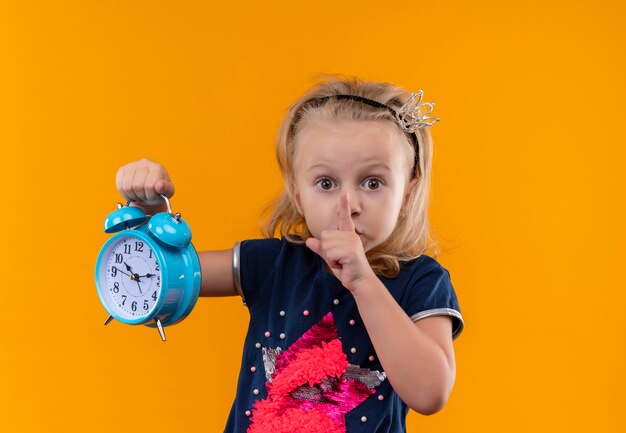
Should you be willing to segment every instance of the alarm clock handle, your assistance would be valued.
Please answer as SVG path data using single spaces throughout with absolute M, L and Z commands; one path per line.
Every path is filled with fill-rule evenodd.
M 164 199 L 167 209 L 167 213 L 173 216 L 174 216 L 172 210 L 171 205 L 169 200 L 166 195 L 160 194 L 159 195 Z M 130 206 L 128 205 L 132 202 L 136 202 L 133 200 L 128 200 L 125 206 Z M 161 212 L 156 212 L 153 214 L 159 213 Z M 144 207 L 146 206 L 142 206 L 142 210 Z M 151 216 L 154 214 L 150 215 Z
M 166 204 L 168 212 L 171 215 L 173 215 L 172 210 L 169 199 L 165 195 L 161 194 L 160 195 L 164 200 Z
M 163 205 L 153 206 L 149 206 L 141 204 L 138 204 L 136 201 L 132 200 L 128 200 L 124 206 L 128 206 L 132 203 L 135 203 L 134 207 L 141 209 L 147 216 L 151 216 L 158 213 L 167 211 L 163 209 Z
M 154 206 L 145 206 L 135 205 L 144 211 L 147 215 L 152 216 L 155 214 L 162 212 L 161 207 L 157 208 Z M 172 209 L 168 197 L 162 194 L 158 194 L 164 199 L 167 209 L 167 213 L 173 216 Z M 128 207 L 132 203 L 138 203 L 134 200 L 128 200 L 124 206 L 124 207 Z M 121 208 L 121 204 L 118 204 L 118 207 Z M 149 209 L 152 213 L 148 212 Z
M 176 222 L 180 222 L 181 218 L 181 214 L 179 213 L 174 214 L 171 207 L 169 199 L 164 195 L 160 193 L 161 197 L 165 200 L 167 206 L 168 212 L 167 212 Z

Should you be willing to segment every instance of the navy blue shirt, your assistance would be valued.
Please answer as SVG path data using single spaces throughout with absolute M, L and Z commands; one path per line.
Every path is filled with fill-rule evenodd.
M 307 431 L 307 421 L 313 426 L 311 431 L 346 432 L 405 432 L 405 423 L 408 407 L 393 390 L 376 355 L 352 295 L 335 276 L 326 270 L 323 259 L 304 245 L 290 243 L 283 238 L 248 240 L 236 244 L 233 258 L 235 282 L 250 313 L 250 323 L 245 341 L 236 397 L 224 432 L 269 431 L 282 433 L 281 426 L 286 431 Z M 378 277 L 412 321 L 436 315 L 449 315 L 453 321 L 452 340 L 459 336 L 464 326 L 458 302 L 448 271 L 433 258 L 424 255 L 401 265 L 400 273 L 394 278 Z M 328 422 L 330 427 L 321 430 L 320 425 Z

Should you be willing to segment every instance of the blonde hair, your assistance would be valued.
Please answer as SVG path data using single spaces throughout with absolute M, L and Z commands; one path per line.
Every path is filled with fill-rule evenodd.
M 294 149 L 296 134 L 311 115 L 320 115 L 327 119 L 356 120 L 376 120 L 387 119 L 397 125 L 396 120 L 387 109 L 378 108 L 353 100 L 330 98 L 323 104 L 313 100 L 322 97 L 343 94 L 365 97 L 386 105 L 396 110 L 408 101 L 410 93 L 394 84 L 364 81 L 358 78 L 333 75 L 322 75 L 322 80 L 313 86 L 289 107 L 280 125 L 276 145 L 276 156 L 286 186 L 280 196 L 266 207 L 263 214 L 271 213 L 268 219 L 260 224 L 264 236 L 270 238 L 278 232 L 290 242 L 301 244 L 311 236 L 304 218 L 293 204 L 288 186 L 294 182 Z M 428 209 L 432 156 L 432 139 L 428 127 L 415 130 L 419 144 L 417 175 L 419 180 L 408 196 L 404 208 L 392 233 L 384 243 L 365 253 L 375 273 L 391 278 L 398 274 L 400 267 L 399 262 L 411 260 L 427 253 L 436 258 L 439 252 L 437 242 L 432 239 L 428 215 Z M 410 158 L 410 169 L 412 174 L 415 153 L 412 139 L 398 127 L 399 134 Z

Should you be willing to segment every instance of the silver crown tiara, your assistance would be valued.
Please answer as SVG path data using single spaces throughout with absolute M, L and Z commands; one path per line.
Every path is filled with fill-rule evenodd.
M 400 127 L 405 131 L 410 133 L 414 133 L 416 129 L 422 128 L 428 126 L 432 126 L 441 119 L 428 116 L 432 111 L 435 104 L 434 102 L 422 102 L 423 90 L 420 89 L 417 93 L 412 93 L 406 104 L 396 111 L 396 118 Z M 428 107 L 426 112 L 422 113 L 422 107 Z M 417 101 L 414 100 L 418 97 Z

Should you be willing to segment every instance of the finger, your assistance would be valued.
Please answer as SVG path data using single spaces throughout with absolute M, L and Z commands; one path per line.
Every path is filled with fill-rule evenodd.
M 127 200 L 137 201 L 139 199 L 136 195 L 133 190 L 132 183 L 134 175 L 135 168 L 133 164 L 129 164 L 122 168 L 121 178 L 122 192 L 123 197 Z
M 127 197 L 123 188 L 123 182 L 125 171 L 125 167 L 122 167 L 117 171 L 116 176 L 116 187 L 118 191 L 123 197 L 124 199 L 128 200 L 128 197 Z
M 324 255 L 324 259 L 330 268 L 338 269 L 342 269 L 344 267 L 341 263 L 341 257 L 336 249 L 328 249 L 325 247 Z
M 169 198 L 174 194 L 174 186 L 167 175 L 163 170 L 151 168 L 144 184 L 146 199 L 147 203 L 157 203 L 162 201 L 161 194 Z
M 340 198 L 338 221 L 338 229 L 344 231 L 355 231 L 354 223 L 352 219 L 351 214 L 350 198 L 347 192 L 341 195 Z
M 322 251 L 321 242 L 319 239 L 314 238 L 310 238 L 305 241 L 306 246 L 322 258 L 327 263 L 330 268 L 338 269 L 342 269 L 342 265 L 339 262 L 327 259 L 324 255 Z
M 145 185 L 148 173 L 148 167 L 141 165 L 136 168 L 131 183 L 131 187 L 134 194 L 138 199 L 139 201 L 146 202 L 146 196 Z
M 165 195 L 166 197 L 170 198 L 174 195 L 175 191 L 175 188 L 173 183 L 169 181 L 165 180 L 160 180 L 155 183 L 155 191 L 159 194 Z
M 321 243 L 319 239 L 314 238 L 310 238 L 305 241 L 306 246 L 314 252 L 319 255 L 321 255 Z

